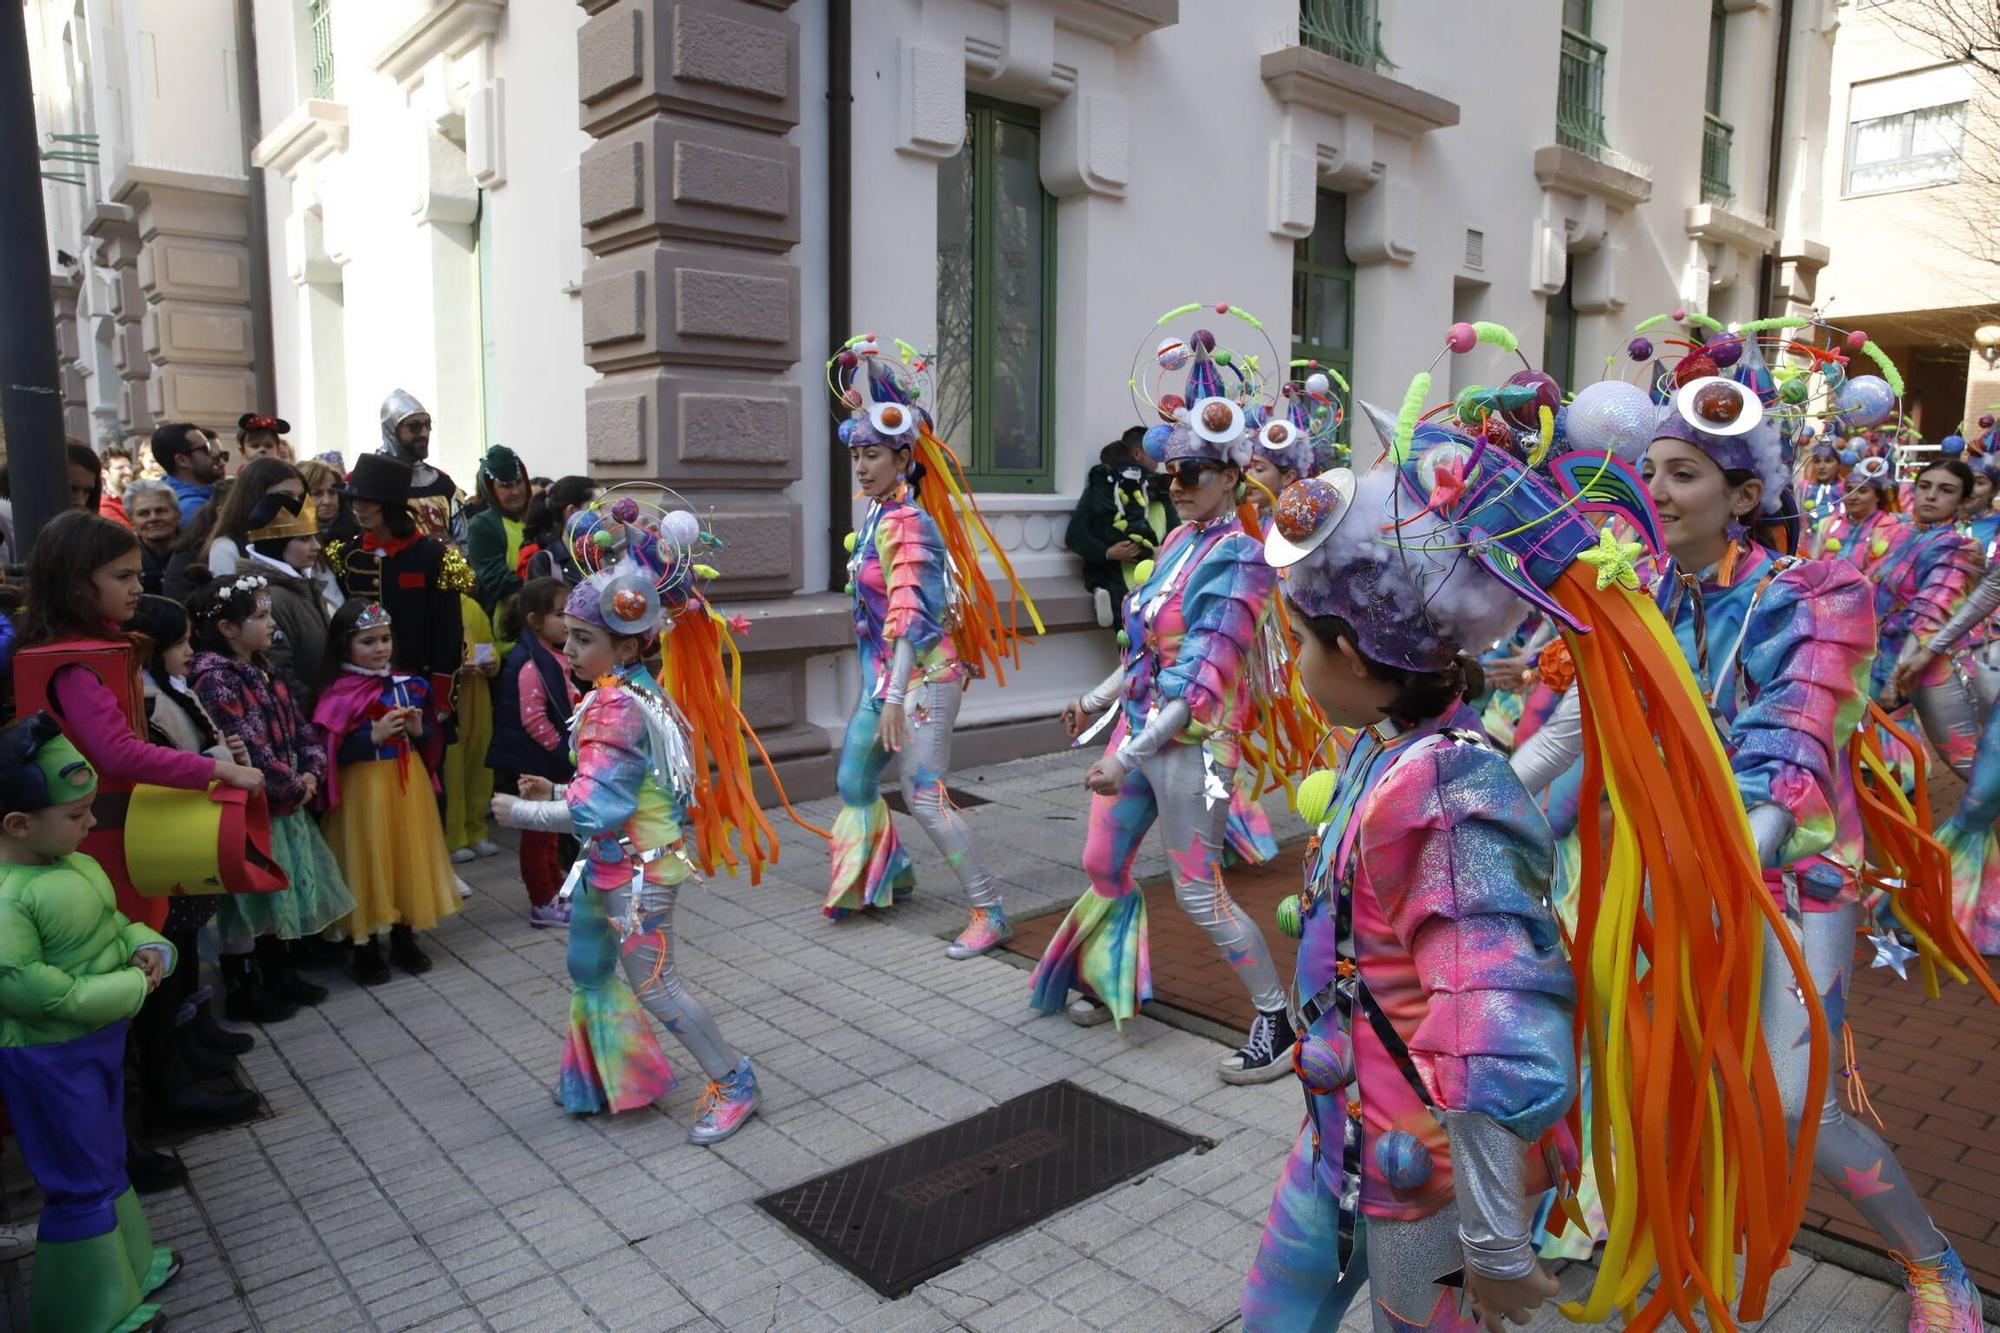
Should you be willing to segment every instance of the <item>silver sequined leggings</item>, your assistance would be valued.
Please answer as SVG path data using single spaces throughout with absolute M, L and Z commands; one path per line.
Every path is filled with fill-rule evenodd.
M 711 1081 L 721 1079 L 738 1069 L 740 1055 L 723 1037 L 710 1010 L 684 986 L 674 961 L 672 917 L 680 886 L 641 882 L 636 897 L 631 887 L 608 891 L 605 907 L 612 922 L 629 921 L 633 932 L 622 941 L 621 965 L 628 982 L 641 1004 L 686 1046 Z
M 850 807 L 867 807 L 880 799 L 880 779 L 894 762 L 910 811 L 959 877 L 972 908 L 991 909 L 1001 905 L 1001 888 L 976 857 L 967 825 L 947 797 L 945 781 L 949 771 L 953 730 L 965 694 L 957 680 L 911 685 L 906 706 L 908 741 L 894 756 L 880 744 L 880 708 L 865 701 L 857 708 L 847 730 L 837 781 L 841 798 Z
M 1176 897 L 1184 911 L 1203 929 L 1241 977 L 1257 1009 L 1268 1012 L 1284 1008 L 1285 998 L 1267 942 L 1258 928 L 1226 892 L 1220 872 L 1234 768 L 1215 769 L 1222 796 L 1211 804 L 1206 794 L 1207 775 L 1201 746 L 1170 741 L 1129 774 L 1116 797 L 1093 795 L 1083 868 L 1099 895 L 1109 898 L 1136 891 L 1131 870 L 1142 840 L 1156 820 L 1161 824 Z
M 1831 1072 L 1822 1106 L 1813 1167 L 1848 1199 L 1890 1247 L 1910 1259 L 1931 1258 L 1946 1245 L 1891 1149 L 1871 1128 L 1847 1113 L 1842 1104 L 1839 1042 L 1851 980 L 1859 905 L 1850 903 L 1831 911 L 1804 913 L 1801 946 L 1814 986 L 1819 990 L 1834 1048 Z M 1806 1011 L 1783 981 L 1791 972 L 1776 938 L 1767 928 L 1765 946 L 1765 988 L 1762 1004 L 1764 1034 L 1776 1069 L 1785 1114 L 1794 1135 L 1802 1114 L 1809 1057 Z

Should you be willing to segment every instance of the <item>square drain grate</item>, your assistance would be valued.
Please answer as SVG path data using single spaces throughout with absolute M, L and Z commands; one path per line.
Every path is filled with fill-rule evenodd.
M 1213 1144 L 1063 1080 L 821 1176 L 756 1200 L 758 1205 L 885 1297 L 899 1297 L 926 1280 L 955 1266 L 973 1251 L 1194 1148 Z

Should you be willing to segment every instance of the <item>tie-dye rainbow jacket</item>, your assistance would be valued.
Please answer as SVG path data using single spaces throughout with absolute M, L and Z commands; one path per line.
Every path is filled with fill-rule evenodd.
M 1668 561 L 1656 586 L 1657 598 L 1704 695 L 1728 729 L 1723 741 L 1746 809 L 1776 803 L 1796 821 L 1780 856 L 1825 894 L 1834 892 L 1831 875 L 1807 873 L 1824 865 L 1840 879 L 1837 901 L 1854 898 L 1863 851 L 1863 829 L 1844 749 L 1866 711 L 1866 685 L 1876 643 L 1870 583 L 1845 561 L 1780 560 L 1762 546 L 1749 545 L 1724 583 L 1711 571 L 1702 579 L 1699 609 Z
M 1124 604 L 1124 725 L 1129 734 L 1143 729 L 1155 707 L 1168 700 L 1185 699 L 1191 713 L 1190 725 L 1177 739 L 1192 744 L 1216 737 L 1216 762 L 1234 766 L 1240 749 L 1236 737 L 1255 726 L 1257 649 L 1265 623 L 1274 613 L 1275 572 L 1265 561 L 1260 540 L 1245 532 L 1233 512 L 1205 525 L 1185 524 L 1170 534 L 1145 582 L 1128 594 Z
M 1914 634 L 1920 642 L 1926 641 L 1955 613 L 1985 570 L 1979 543 L 1950 523 L 1927 527 L 1905 526 L 1872 572 L 1875 589 L 1874 606 L 1878 623 L 1878 647 L 1870 685 L 1876 700 L 1886 707 L 1901 701 L 1891 699 L 1890 678 L 1906 643 Z M 1941 655 L 1916 682 L 1917 687 L 1941 684 L 1952 668 Z
M 645 877 L 649 883 L 676 884 L 689 875 L 689 862 L 676 852 L 685 834 L 685 815 L 679 796 L 658 777 L 647 709 L 657 709 L 660 717 L 671 719 L 673 714 L 657 681 L 640 665 L 621 668 L 586 695 L 571 729 L 577 773 L 564 792 L 575 831 L 590 859 L 590 882 L 599 889 L 613 890 L 631 883 L 634 858 L 653 857 L 645 863 Z
M 1439 1108 L 1484 1113 L 1522 1139 L 1525 1188 L 1532 1193 L 1549 1186 L 1544 1160 L 1529 1147 L 1559 1121 L 1577 1093 L 1573 1039 L 1574 981 L 1547 898 L 1554 869 L 1554 840 L 1545 819 L 1503 756 L 1483 742 L 1473 710 L 1462 705 L 1387 742 L 1365 730 L 1342 762 L 1341 783 L 1369 782 L 1347 816 L 1324 826 L 1307 870 L 1312 893 L 1298 952 L 1296 979 L 1301 1003 L 1319 993 L 1337 975 L 1336 898 L 1344 881 L 1351 896 L 1355 958 L 1371 996 L 1406 1045 L 1417 1073 Z M 1414 1220 L 1436 1212 L 1455 1196 L 1448 1138 L 1357 1006 L 1350 1032 L 1358 1084 L 1322 1101 L 1322 1183 L 1339 1196 L 1341 1100 L 1359 1093 L 1363 1132 L 1360 1207 L 1369 1216 Z M 1432 1169 L 1421 1185 L 1403 1190 L 1389 1183 L 1375 1155 L 1384 1134 L 1411 1133 L 1428 1149 Z M 1336 1020 L 1329 1012 L 1313 1028 L 1324 1039 Z M 1570 1152 L 1566 1133 L 1557 1148 Z
M 947 553 L 935 522 L 918 506 L 907 499 L 873 503 L 857 532 L 849 564 L 849 585 L 856 637 L 869 699 L 879 701 L 887 689 L 895 640 L 908 638 L 916 655 L 913 678 L 958 679 L 957 655 L 947 624 L 949 613 L 949 571 Z

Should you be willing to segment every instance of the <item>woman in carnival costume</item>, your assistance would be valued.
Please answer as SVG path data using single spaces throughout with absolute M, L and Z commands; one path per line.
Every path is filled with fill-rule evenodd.
M 1765 969 L 1779 979 L 1796 946 L 1810 968 L 1810 990 L 1765 982 L 1759 1007 L 1762 1035 L 1799 1148 L 1875 1227 L 1904 1268 L 1912 1333 L 1979 1330 L 1979 1297 L 1886 1143 L 1843 1106 L 1834 1086 L 1817 1079 L 1830 1053 L 1825 1033 L 1843 1024 L 1864 887 L 1895 887 L 1895 915 L 1917 938 L 1928 963 L 1998 994 L 1950 915 L 1942 855 L 1882 761 L 1866 716 L 1874 634 L 1870 583 L 1844 560 L 1806 561 L 1782 553 L 1795 541 L 1784 437 L 1815 404 L 1858 426 L 1894 400 L 1889 381 L 1870 374 L 1782 395 L 1771 392 L 1756 335 L 1799 323 L 1775 319 L 1716 334 L 1670 370 L 1655 369 L 1655 395 L 1667 399 L 1647 432 L 1619 427 L 1580 432 L 1572 409 L 1571 441 L 1629 456 L 1644 450 L 1643 468 L 1671 558 L 1659 571 L 1654 593 L 1705 701 L 1724 724 L 1729 761 L 1755 843 L 1768 902 L 1783 908 L 1784 926 L 1765 933 Z M 1564 728 L 1554 721 L 1516 756 L 1515 769 L 1534 790 L 1568 767 Z M 1900 966 L 1911 955 L 1892 934 L 1873 935 L 1879 965 Z M 1855 1111 L 1868 1105 L 1851 1059 L 1841 1073 Z M 1822 364 L 1807 362 L 1785 367 L 1782 384 L 1812 378 Z M 1801 356 L 1797 339 L 1776 338 L 1780 356 Z
M 1842 482 L 1843 468 L 1839 450 L 1831 440 L 1818 439 L 1813 442 L 1798 490 L 1799 500 L 1806 527 L 1810 530 L 1815 529 L 1838 510 L 1843 492 Z
M 1852 457 L 1844 482 L 1839 510 L 1821 523 L 1806 551 L 1810 558 L 1842 561 L 1868 576 L 1899 540 L 1908 520 L 1895 509 L 1897 499 L 1892 467 L 1888 459 L 1878 454 L 1863 455 L 1851 448 L 1843 452 L 1843 458 Z
M 966 687 L 991 669 L 1002 686 L 1008 661 L 1018 664 L 1018 609 L 1024 606 L 1038 633 L 1042 623 L 964 487 L 956 457 L 934 433 L 922 400 L 929 391 L 928 362 L 905 343 L 893 344 L 900 355 L 886 354 L 871 334 L 851 339 L 827 364 L 840 427 L 867 508 L 858 531 L 850 536 L 849 591 L 860 663 L 860 697 L 845 734 L 837 780 L 842 807 L 832 829 L 830 886 L 822 911 L 834 919 L 864 908 L 887 908 L 913 888 L 915 875 L 880 792 L 880 780 L 893 761 L 904 784 L 907 807 L 960 878 L 970 904 L 969 924 L 946 950 L 948 958 L 965 959 L 987 952 L 1011 937 L 999 885 L 976 857 L 968 829 L 946 793 L 953 730 Z M 1004 617 L 973 543 L 975 536 L 1002 569 L 1015 603 Z
M 673 913 L 681 887 L 703 869 L 749 860 L 753 881 L 776 855 L 776 839 L 751 795 L 741 717 L 724 664 L 735 655 L 720 618 L 694 590 L 715 571 L 696 562 L 704 547 L 716 544 L 687 508 L 645 510 L 635 497 L 619 495 L 572 517 L 567 544 L 594 572 L 575 587 L 564 608 L 570 631 L 563 651 L 573 675 L 596 682 L 571 723 L 576 776 L 562 787 L 532 775 L 521 778 L 522 799 L 498 794 L 491 801 L 496 820 L 513 828 L 577 835 L 585 850 L 571 874 L 570 973 L 575 986 L 555 1099 L 572 1114 L 628 1110 L 654 1102 L 671 1088 L 674 1074 L 645 1016 L 648 1011 L 685 1044 L 708 1078 L 688 1140 L 705 1146 L 739 1130 L 761 1101 L 752 1063 L 723 1037 L 709 1008 L 685 987 L 675 963 Z M 663 679 L 650 675 L 643 659 L 658 644 L 664 660 Z
M 1304 361 L 1293 364 L 1293 371 L 1306 370 L 1304 377 L 1281 384 L 1275 402 L 1257 405 L 1246 414 L 1252 431 L 1251 458 L 1244 475 L 1249 497 L 1260 517 L 1259 536 L 1269 532 L 1271 512 L 1279 495 L 1291 484 L 1335 465 L 1346 452 L 1337 437 L 1345 415 L 1333 383 L 1346 393 L 1350 386 L 1336 373 Z M 1266 769 L 1274 769 L 1281 781 L 1286 770 L 1282 764 L 1242 763 L 1237 769 L 1225 832 L 1227 850 L 1237 863 L 1266 864 L 1278 854 L 1278 843 L 1261 803 L 1262 794 L 1279 783 L 1266 780 Z M 1297 699 L 1303 711 L 1311 713 L 1308 701 Z M 1303 761 L 1307 755 L 1287 756 Z
M 1298 1000 L 1308 1030 L 1296 1057 L 1309 1108 L 1244 1293 L 1246 1329 L 1333 1329 L 1352 1291 L 1363 1214 L 1376 1328 L 1471 1329 L 1521 1321 L 1555 1287 L 1533 1262 L 1531 1229 L 1537 1180 L 1572 1176 L 1571 1145 L 1586 1114 L 1609 1212 L 1605 1251 L 1590 1291 L 1563 1313 L 1593 1323 L 1623 1308 L 1640 1328 L 1703 1311 L 1716 1326 L 1759 1314 L 1803 1208 L 1806 1183 L 1775 1107 L 1779 1092 L 1755 1022 L 1760 988 L 1782 978 L 1737 942 L 1777 915 L 1757 882 L 1751 836 L 1717 736 L 1656 608 L 1638 592 L 1634 561 L 1661 542 L 1659 523 L 1630 467 L 1605 453 L 1552 452 L 1554 383 L 1530 368 L 1511 382 L 1536 388 L 1532 431 L 1477 403 L 1455 406 L 1459 430 L 1420 421 L 1432 373 L 1416 376 L 1394 421 L 1370 409 L 1387 457 L 1364 479 L 1305 481 L 1283 503 L 1269 549 L 1316 644 L 1300 667 L 1334 719 L 1370 724 L 1339 768 L 1301 784 L 1302 814 L 1322 825 L 1302 910 Z M 1546 900 L 1552 868 L 1550 832 L 1520 783 L 1477 731 L 1463 655 L 1522 618 L 1524 603 L 1557 622 L 1583 698 L 1584 810 L 1610 800 L 1609 844 L 1595 817 L 1581 822 L 1583 900 L 1567 969 Z M 1505 328 L 1455 326 L 1448 347 L 1517 346 Z M 1557 1124 L 1573 1091 L 1578 1048 L 1596 1068 L 1590 1099 Z M 1583 516 L 1601 510 L 1640 538 L 1630 542 Z M 1617 416 L 1651 418 L 1642 390 Z
M 1034 973 L 1032 1003 L 1045 1014 L 1065 1007 L 1072 989 L 1082 993 L 1067 1012 L 1085 1026 L 1110 1018 L 1123 1025 L 1152 994 L 1145 903 L 1131 872 L 1141 841 L 1155 822 L 1161 822 L 1176 900 L 1236 969 L 1256 1010 L 1247 1043 L 1222 1061 L 1220 1075 L 1228 1083 L 1262 1082 L 1284 1075 L 1294 1034 L 1272 956 L 1262 932 L 1231 898 L 1222 881 L 1224 834 L 1235 772 L 1244 762 L 1245 736 L 1278 734 L 1277 715 L 1289 707 L 1287 655 L 1273 602 L 1275 579 L 1258 542 L 1259 519 L 1242 485 L 1253 447 L 1243 404 L 1253 399 L 1255 361 L 1219 344 L 1212 331 L 1198 328 L 1184 340 L 1170 337 L 1151 355 L 1152 371 L 1131 378 L 1143 412 L 1161 422 L 1147 431 L 1147 452 L 1172 474 L 1171 497 L 1181 520 L 1144 580 L 1125 599 L 1121 662 L 1111 675 L 1062 713 L 1073 744 L 1085 744 L 1110 725 L 1107 747 L 1084 781 L 1093 794 L 1082 868 L 1091 883 L 1056 933 Z M 1167 392 L 1164 376 L 1185 370 L 1184 392 Z M 1248 314 L 1226 303 L 1216 309 L 1260 330 Z M 1154 331 L 1202 307 L 1188 305 L 1161 318 Z M 1236 390 L 1225 391 L 1224 371 L 1235 377 Z

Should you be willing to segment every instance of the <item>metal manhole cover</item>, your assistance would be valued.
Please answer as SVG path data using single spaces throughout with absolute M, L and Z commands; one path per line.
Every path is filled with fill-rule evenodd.
M 1062 1080 L 905 1143 L 757 1200 L 761 1207 L 885 1297 L 895 1298 L 960 1262 L 973 1251 L 1196 1147 L 1213 1144 Z

